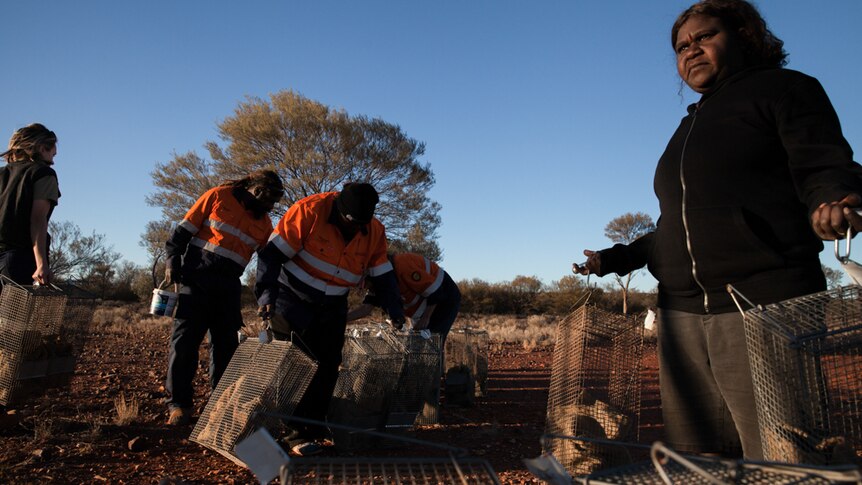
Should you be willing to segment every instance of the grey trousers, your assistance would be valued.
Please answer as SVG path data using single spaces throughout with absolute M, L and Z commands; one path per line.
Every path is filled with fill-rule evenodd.
M 658 309 L 658 346 L 661 399 L 666 438 L 671 447 L 682 452 L 716 453 L 727 456 L 738 456 L 740 448 L 745 458 L 751 460 L 762 460 L 762 450 L 750 369 L 746 346 L 742 315 L 736 312 L 713 315 L 701 315 L 672 310 Z

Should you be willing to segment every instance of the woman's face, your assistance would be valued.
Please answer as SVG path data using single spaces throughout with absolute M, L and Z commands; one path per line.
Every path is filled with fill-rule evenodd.
M 702 15 L 693 15 L 679 29 L 674 47 L 676 52 L 678 73 L 685 83 L 695 92 L 706 93 L 717 83 L 743 68 L 744 64 L 744 55 L 735 33 L 727 31 L 719 18 Z
M 49 147 L 43 146 L 37 148 L 41 159 L 44 161 L 52 164 L 57 153 L 57 147 L 56 142 Z

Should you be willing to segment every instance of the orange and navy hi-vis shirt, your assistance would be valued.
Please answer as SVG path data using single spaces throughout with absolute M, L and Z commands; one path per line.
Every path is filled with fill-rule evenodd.
M 426 310 L 427 306 L 427 298 L 440 288 L 444 278 L 444 272 L 437 264 L 421 255 L 412 253 L 394 254 L 393 260 L 398 287 L 403 301 L 406 315 L 416 319 L 421 318 Z
M 285 272 L 325 296 L 343 296 L 348 294 L 349 288 L 358 286 L 364 273 L 374 277 L 393 270 L 387 258 L 387 245 L 383 226 L 375 217 L 367 226 L 367 235 L 359 231 L 347 244 L 336 226 L 328 222 L 338 192 L 329 192 L 309 196 L 293 204 L 277 225 L 269 240 L 274 245 L 289 259 L 284 265 L 278 281 L 302 296 L 303 292 L 292 286 Z
M 254 252 L 265 245 L 272 231 L 272 224 L 268 214 L 256 220 L 251 214 L 236 198 L 233 193 L 234 188 L 229 186 L 219 186 L 205 192 L 195 203 L 186 214 L 178 229 L 183 229 L 192 235 L 187 245 L 200 249 L 203 256 L 196 266 L 206 266 L 206 262 L 226 260 L 233 262 L 241 274 L 249 262 Z M 207 257 L 206 253 L 217 256 L 217 258 Z M 198 259 L 192 258 L 187 254 L 186 259 Z

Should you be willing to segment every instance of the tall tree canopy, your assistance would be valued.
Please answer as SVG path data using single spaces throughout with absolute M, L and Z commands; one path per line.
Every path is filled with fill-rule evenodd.
M 436 242 L 440 205 L 427 196 L 435 181 L 429 164 L 418 161 L 425 151 L 424 143 L 408 137 L 398 125 L 360 115 L 351 116 L 342 110 L 334 109 L 289 90 L 272 94 L 268 100 L 251 97 L 240 103 L 233 114 L 216 125 L 222 144 L 211 141 L 204 144 L 212 161 L 207 161 L 193 153 L 175 155 L 171 161 L 157 164 L 152 174 L 157 191 L 146 199 L 150 205 L 161 207 L 166 220 L 177 221 L 206 189 L 228 180 L 241 178 L 254 170 L 266 168 L 277 170 L 285 184 L 285 198 L 273 211 L 274 219 L 280 218 L 291 204 L 302 198 L 316 193 L 339 190 L 347 181 L 369 182 L 379 191 L 381 199 L 375 214 L 386 227 L 387 235 L 397 247 L 423 248 L 429 258 L 439 259 L 440 252 Z M 420 243 L 415 240 L 418 233 L 425 239 Z

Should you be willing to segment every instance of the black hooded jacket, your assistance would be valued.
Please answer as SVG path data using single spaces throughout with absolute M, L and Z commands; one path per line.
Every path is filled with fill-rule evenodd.
M 655 231 L 628 245 L 617 245 L 601 252 L 601 275 L 613 272 L 625 274 L 646 264 L 659 283 L 659 307 L 701 314 L 738 311 L 725 288 L 730 284 L 755 304 L 770 303 L 826 289 L 818 254 L 824 246 L 811 228 L 810 215 L 822 202 L 838 201 L 852 192 L 862 194 L 862 168 L 852 160 L 852 151 L 842 134 L 838 117 L 818 80 L 798 72 L 780 68 L 752 68 L 729 77 L 689 108 L 659 161 L 653 184 L 662 211 Z

